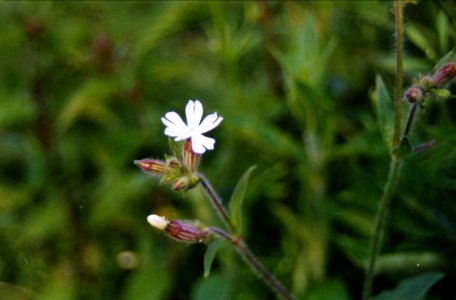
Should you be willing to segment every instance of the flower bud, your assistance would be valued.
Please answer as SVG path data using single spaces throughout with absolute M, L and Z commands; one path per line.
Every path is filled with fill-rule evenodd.
M 423 95 L 421 89 L 417 87 L 413 86 L 408 89 L 405 94 L 406 99 L 411 103 L 420 102 L 422 99 Z
M 148 223 L 152 226 L 160 230 L 165 230 L 169 223 L 166 219 L 165 217 L 160 216 L 153 214 L 154 215 L 149 215 L 147 218 Z
M 452 96 L 450 91 L 446 89 L 436 89 L 434 92 L 435 99 L 439 101 L 442 101 L 450 99 Z
M 150 159 L 146 158 L 146 159 L 139 160 L 135 160 L 134 163 L 135 164 L 148 174 L 157 175 L 163 175 L 170 171 L 170 167 L 166 164 L 163 162 L 159 160 Z
M 451 80 L 456 76 L 456 61 L 455 61 L 448 63 L 439 68 L 437 72 L 432 76 L 432 86 L 437 87 L 441 87 Z
M 172 189 L 176 191 L 181 191 L 188 190 L 194 187 L 198 184 L 199 180 L 200 179 L 196 176 L 192 175 L 187 175 L 179 178 L 172 183 Z
M 205 228 L 200 228 L 199 223 L 195 221 L 179 220 L 171 220 L 168 224 L 165 230 L 168 236 L 174 239 L 185 242 L 203 242 L 208 239 L 209 231 Z

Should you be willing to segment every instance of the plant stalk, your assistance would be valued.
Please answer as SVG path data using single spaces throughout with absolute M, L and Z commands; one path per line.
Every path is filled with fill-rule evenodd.
M 403 23 L 403 0 L 394 0 L 395 27 L 396 56 L 395 83 L 394 111 L 395 114 L 394 124 L 393 147 L 398 147 L 400 143 L 401 121 L 401 102 L 403 91 L 402 92 L 403 86 L 403 34 L 404 30 Z
M 385 233 L 388 213 L 392 198 L 399 176 L 402 159 L 393 153 L 391 155 L 391 159 L 388 176 L 379 205 L 379 210 L 376 215 L 374 231 L 371 242 L 368 260 L 362 294 L 362 299 L 367 300 L 371 297 L 376 259 L 380 253 Z M 401 106 L 403 79 L 403 34 L 404 30 L 403 25 L 403 0 L 394 0 L 395 27 L 396 41 L 396 59 L 395 82 L 394 112 L 395 116 L 394 120 L 393 149 L 399 147 L 401 140 Z M 410 133 L 415 115 L 417 105 L 414 103 L 411 107 L 408 115 L 403 137 L 407 137 Z
M 228 229 L 232 232 L 233 232 L 235 228 L 229 217 L 228 213 L 223 204 L 221 200 L 207 179 L 202 174 L 198 174 L 198 178 L 200 179 L 200 182 L 204 189 L 205 193 L 209 199 L 215 210 Z
M 231 243 L 236 250 L 257 275 L 261 279 L 282 299 L 291 300 L 295 300 L 294 296 L 266 269 L 251 251 L 242 239 L 238 236 L 234 237 L 227 233 L 217 228 L 213 227 L 211 229 L 214 233 L 227 240 Z
M 416 112 L 418 105 L 417 103 L 412 103 L 410 107 L 410 108 L 407 120 L 404 131 L 403 136 L 404 137 L 408 137 L 409 134 L 411 130 L 413 122 Z
M 376 216 L 375 222 L 374 233 L 371 242 L 369 256 L 363 288 L 362 299 L 366 300 L 370 299 L 372 289 L 372 285 L 376 260 L 380 252 L 386 227 L 387 212 L 390 205 L 395 186 L 399 175 L 401 160 L 391 159 L 390 168 L 388 177 L 380 202 L 379 210 Z
M 252 269 L 280 298 L 288 300 L 293 300 L 295 299 L 291 293 L 261 264 L 245 243 L 240 236 L 234 236 L 216 227 L 211 227 L 212 232 L 229 241 L 231 244 Z M 232 233 L 234 230 L 234 226 L 230 219 L 227 211 L 223 205 L 221 200 L 207 179 L 202 174 L 198 174 L 198 176 L 207 196 L 212 204 L 217 213 Z

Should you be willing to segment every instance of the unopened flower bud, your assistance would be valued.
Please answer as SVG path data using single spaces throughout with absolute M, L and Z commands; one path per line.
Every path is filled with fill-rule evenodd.
M 423 76 L 417 83 L 420 89 L 421 88 L 423 90 L 427 90 L 431 88 L 432 84 L 432 80 L 430 76 Z
M 408 89 L 405 94 L 406 99 L 411 103 L 420 102 L 422 99 L 423 95 L 421 89 L 417 87 L 413 86 Z
M 452 96 L 450 91 L 446 89 L 436 89 L 434 92 L 435 99 L 439 101 L 443 101 L 451 98 Z
M 170 167 L 166 164 L 163 162 L 159 160 L 150 159 L 146 158 L 146 159 L 139 160 L 135 160 L 134 163 L 135 164 L 139 167 L 145 172 L 149 174 L 156 175 L 163 175 L 170 171 Z
M 176 191 L 179 191 L 188 190 L 194 187 L 198 184 L 199 180 L 200 179 L 196 176 L 192 175 L 187 175 L 179 178 L 172 183 L 172 189 Z
M 174 239 L 185 242 L 204 242 L 208 237 L 210 231 L 205 228 L 200 228 L 199 223 L 195 221 L 181 220 L 170 220 L 165 230 L 168 236 Z
M 456 76 L 456 61 L 455 61 L 448 63 L 439 68 L 437 72 L 432 76 L 432 86 L 437 87 L 441 87 L 451 80 Z
M 153 214 L 154 215 L 149 215 L 147 218 L 148 223 L 152 226 L 160 230 L 165 230 L 169 223 L 166 219 L 165 217 L 160 216 Z

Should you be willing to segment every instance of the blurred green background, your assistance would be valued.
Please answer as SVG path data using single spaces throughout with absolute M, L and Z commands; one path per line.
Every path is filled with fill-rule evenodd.
M 147 214 L 155 213 L 182 219 L 199 219 L 211 225 L 218 224 L 199 187 L 185 194 L 173 192 L 136 168 L 131 161 L 147 157 L 160 158 L 169 151 L 160 117 L 172 109 L 182 115 L 188 99 L 201 99 L 207 113 L 218 112 L 225 120 L 209 135 L 217 139 L 215 150 L 205 153 L 200 168 L 222 197 L 228 200 L 239 177 L 250 165 L 256 165 L 245 202 L 245 238 L 255 254 L 300 299 L 359 299 L 375 213 L 388 172 L 389 151 L 381 135 L 371 97 L 378 74 L 392 92 L 394 77 L 394 20 L 391 1 L 294 1 L 38 2 L 0 2 L 0 299 L 269 299 L 273 296 L 230 248 L 219 251 L 210 276 L 203 278 L 204 245 L 185 245 L 168 239 L 146 223 Z M 433 149 L 406 157 L 392 209 L 384 250 L 379 259 L 373 294 L 396 287 L 403 279 L 428 271 L 440 271 L 446 274 L 428 293 L 428 299 L 451 299 L 444 295 L 454 294 L 456 239 L 456 134 L 456 103 L 452 101 L 429 106 L 419 117 L 411 137 L 414 144 L 437 140 Z M 418 1 L 406 5 L 405 86 L 420 74 L 430 73 L 438 60 L 454 48 L 456 39 L 455 8 L 450 2 Z

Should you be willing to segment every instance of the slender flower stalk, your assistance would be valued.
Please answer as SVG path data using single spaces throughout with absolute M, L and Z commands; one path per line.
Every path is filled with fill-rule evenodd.
M 241 236 L 234 236 L 216 227 L 211 227 L 210 230 L 221 237 L 231 242 L 231 243 L 236 250 L 252 269 L 280 298 L 291 300 L 295 299 L 291 293 L 261 264 L 242 239 Z M 206 194 L 214 208 L 231 232 L 234 231 L 234 226 L 231 221 L 228 213 L 217 194 L 207 179 L 201 174 L 199 174 L 200 182 L 204 189 Z
M 261 279 L 282 299 L 290 300 L 294 300 L 296 298 L 261 264 L 242 239 L 238 236 L 234 237 L 218 228 L 212 227 L 209 229 L 214 233 L 223 238 L 229 241 L 236 250 L 257 275 Z
M 407 122 L 404 129 L 403 137 L 408 137 L 409 134 L 411 130 L 413 122 L 416 112 L 418 105 L 416 102 L 411 104 L 407 120 Z
M 223 221 L 226 226 L 230 231 L 234 231 L 234 226 L 229 217 L 229 215 L 221 200 L 207 179 L 201 174 L 198 175 L 200 182 L 204 190 L 206 195 L 210 201 L 221 220 Z

